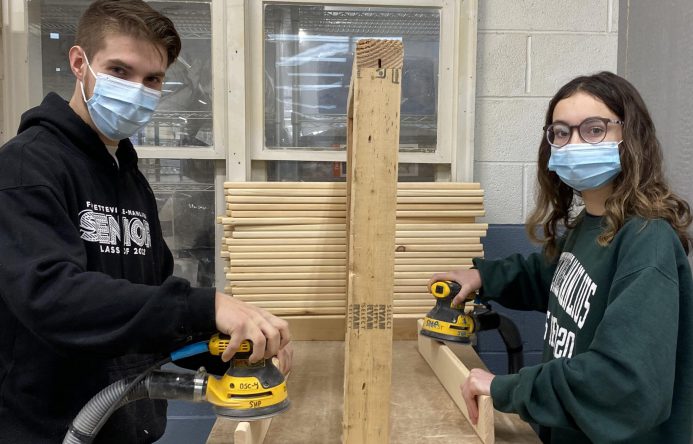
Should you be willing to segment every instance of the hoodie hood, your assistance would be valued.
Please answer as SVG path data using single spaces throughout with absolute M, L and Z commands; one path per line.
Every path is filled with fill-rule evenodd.
M 113 166 L 113 160 L 99 136 L 69 105 L 69 103 L 57 94 L 51 92 L 44 99 L 40 105 L 25 112 L 21 118 L 18 135 L 37 125 L 45 128 L 69 145 L 73 145 L 89 157 L 108 167 Z M 124 139 L 119 142 L 117 154 L 120 169 L 131 168 L 136 166 L 138 158 L 135 150 L 129 139 Z

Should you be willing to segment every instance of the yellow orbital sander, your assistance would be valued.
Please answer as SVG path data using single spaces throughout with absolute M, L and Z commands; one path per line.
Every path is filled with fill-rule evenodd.
M 454 281 L 436 281 L 430 287 L 430 291 L 436 299 L 436 304 L 425 316 L 420 334 L 444 341 L 469 343 L 473 334 L 478 331 L 494 329 L 498 328 L 500 323 L 500 317 L 484 305 L 476 304 L 471 312 L 465 314 L 465 305 L 453 305 L 453 299 L 460 291 L 461 285 Z
M 253 364 L 249 360 L 254 347 L 250 341 L 243 341 L 239 349 L 230 360 L 228 371 L 220 377 L 210 374 L 202 366 L 196 373 L 183 373 L 160 370 L 161 366 L 177 360 L 204 353 L 220 356 L 228 347 L 230 336 L 215 334 L 208 340 L 193 343 L 176 350 L 136 377 L 122 379 L 111 384 L 96 394 L 82 409 L 74 419 L 65 436 L 63 444 L 91 444 L 105 423 L 116 410 L 126 404 L 141 399 L 171 399 L 195 402 L 208 402 L 212 404 L 217 415 L 242 421 L 252 421 L 270 417 L 285 411 L 290 405 L 284 376 L 271 359 L 263 359 Z
M 255 363 L 250 363 L 249 358 L 253 351 L 251 342 L 245 340 L 230 361 L 230 367 L 221 378 L 208 377 L 205 396 L 207 401 L 214 405 L 216 414 L 226 417 L 244 420 L 256 420 L 274 416 L 286 410 L 290 405 L 284 376 L 274 364 L 271 359 L 262 359 Z M 228 346 L 230 337 L 226 335 L 215 334 L 209 341 L 209 352 L 213 355 L 220 356 Z

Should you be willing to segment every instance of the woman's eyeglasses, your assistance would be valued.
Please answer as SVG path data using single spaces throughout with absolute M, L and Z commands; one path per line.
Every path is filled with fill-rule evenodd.
M 608 124 L 614 124 L 623 125 L 623 121 L 597 117 L 591 117 L 586 119 L 577 125 L 569 125 L 564 122 L 557 121 L 543 128 L 545 132 L 546 138 L 550 145 L 556 148 L 560 148 L 568 144 L 571 138 L 573 130 L 577 129 L 580 137 L 585 143 L 594 144 L 602 142 L 606 138 Z

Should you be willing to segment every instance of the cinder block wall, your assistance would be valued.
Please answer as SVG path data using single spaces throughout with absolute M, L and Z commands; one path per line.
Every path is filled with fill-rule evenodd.
M 531 0 L 479 0 L 475 145 L 475 179 L 483 184 L 486 190 L 487 222 L 493 224 L 522 224 L 532 209 L 537 147 L 541 138 L 545 111 L 550 99 L 560 87 L 575 76 L 605 70 L 616 72 L 618 37 L 618 0 L 560 0 L 539 2 Z
M 603 70 L 616 72 L 618 47 L 618 0 L 560 0 L 539 2 L 534 0 L 479 0 L 474 180 L 484 187 L 487 216 L 481 220 L 491 225 L 485 242 L 486 258 L 497 259 L 516 252 L 526 254 L 536 250 L 527 240 L 523 225 L 534 204 L 537 148 L 541 139 L 545 113 L 549 100 L 561 86 L 574 77 Z M 543 339 L 545 316 L 537 312 L 524 313 L 508 311 L 493 306 L 514 319 L 523 336 L 526 365 L 540 362 Z M 479 351 L 487 366 L 496 373 L 506 373 L 506 351 L 496 332 L 482 332 L 479 336 Z

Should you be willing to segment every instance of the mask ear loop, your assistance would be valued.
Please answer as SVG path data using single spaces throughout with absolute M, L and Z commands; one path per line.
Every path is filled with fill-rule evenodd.
M 84 58 L 86 63 L 89 70 L 92 74 L 96 81 L 96 75 L 91 67 L 87 57 L 86 53 L 82 48 Z M 83 99 L 85 103 L 85 105 L 88 101 L 86 98 L 84 87 L 84 83 L 81 79 L 80 81 L 81 91 Z

